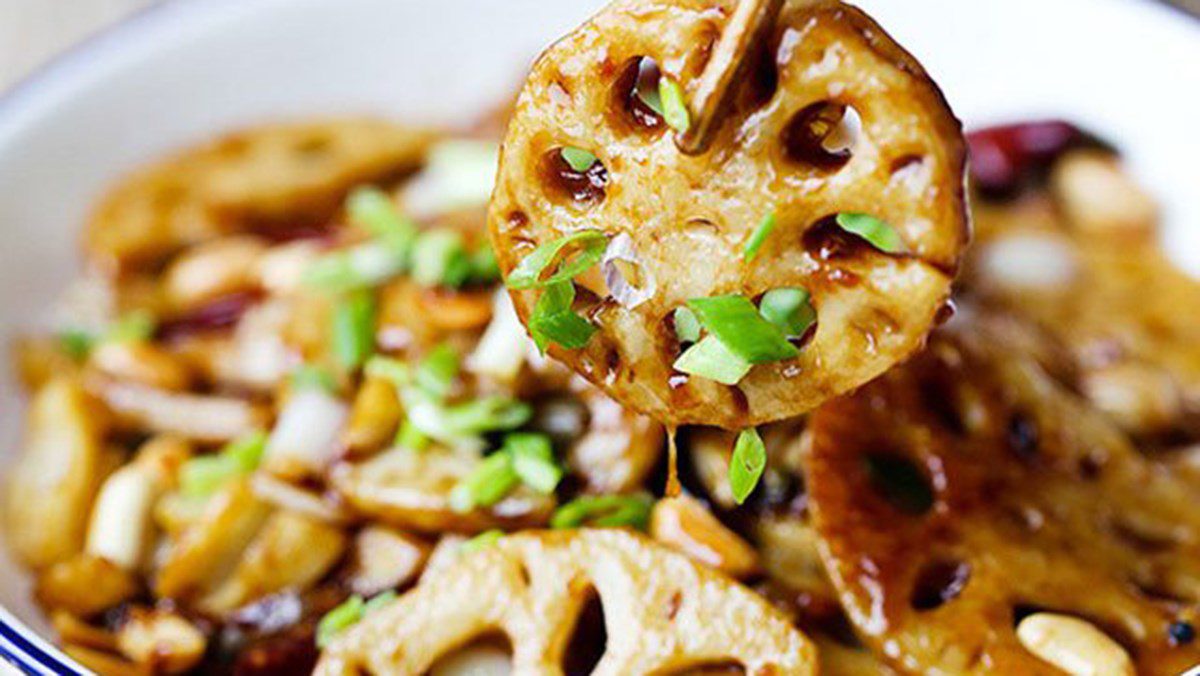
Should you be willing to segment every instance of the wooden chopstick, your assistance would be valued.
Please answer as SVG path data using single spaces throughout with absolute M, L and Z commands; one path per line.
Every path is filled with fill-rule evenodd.
M 734 84 L 744 71 L 754 43 L 767 38 L 784 0 L 740 0 L 714 49 L 713 54 L 700 77 L 699 85 L 692 99 L 692 122 L 685 133 L 676 135 L 675 142 L 680 151 L 689 155 L 698 155 L 708 151 L 734 88 Z

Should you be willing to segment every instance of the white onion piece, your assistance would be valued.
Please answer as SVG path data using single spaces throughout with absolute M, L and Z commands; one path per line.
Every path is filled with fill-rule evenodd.
M 257 390 L 269 390 L 278 385 L 290 372 L 293 367 L 293 357 L 283 338 L 283 334 L 288 318 L 288 305 L 280 300 L 272 300 L 249 309 L 239 323 L 229 344 L 216 352 L 213 359 L 213 369 L 218 380 Z
M 525 355 L 533 345 L 518 317 L 507 292 L 501 287 L 493 296 L 493 317 L 473 352 L 465 360 L 466 368 L 476 374 L 489 377 L 502 382 L 511 382 L 516 378 L 525 362 Z
M 420 397 L 412 397 L 405 400 L 408 419 L 416 429 L 432 439 L 458 451 L 469 453 L 482 453 L 486 446 L 486 442 L 478 436 L 468 436 L 452 429 L 446 419 L 445 409 L 437 404 Z
M 652 298 L 656 291 L 656 281 L 644 267 L 634 247 L 632 239 L 627 233 L 620 233 L 610 241 L 601 262 L 601 267 L 605 281 L 612 296 L 623 307 L 632 309 Z M 618 265 L 617 261 L 622 261 L 638 268 L 642 279 L 642 287 L 637 287 L 628 281 Z
M 251 490 L 262 500 L 285 510 L 302 514 L 323 522 L 336 524 L 343 523 L 347 518 L 346 512 L 313 492 L 263 472 L 256 472 L 251 478 Z
M 123 467 L 108 477 L 99 491 L 91 513 L 85 547 L 87 553 L 110 561 L 125 570 L 137 571 L 148 555 L 153 531 L 152 510 L 160 489 L 149 471 L 135 463 Z
M 1078 266 L 1072 246 L 1060 236 L 1047 233 L 1015 233 L 989 243 L 982 252 L 980 268 L 985 281 L 1007 290 L 1051 290 L 1063 288 L 1073 280 L 1077 272 Z
M 248 434 L 259 428 L 261 415 L 247 402 L 234 397 L 212 396 L 173 392 L 125 382 L 103 381 L 95 388 L 97 394 L 113 412 L 132 421 L 139 426 L 158 433 L 174 433 L 186 438 L 204 442 L 223 443 Z
M 441 143 L 431 148 L 425 168 L 405 186 L 402 196 L 403 209 L 411 216 L 419 219 L 432 217 L 452 210 L 486 205 L 491 193 L 498 163 L 498 146 L 492 142 L 458 139 Z
M 264 463 L 267 470 L 278 475 L 290 478 L 298 478 L 323 470 L 335 457 L 341 432 L 348 415 L 348 408 L 344 402 L 322 388 L 310 387 L 296 390 L 286 402 L 268 439 Z

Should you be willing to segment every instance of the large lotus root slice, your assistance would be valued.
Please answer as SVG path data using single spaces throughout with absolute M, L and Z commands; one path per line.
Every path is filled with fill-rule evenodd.
M 628 237 L 633 260 L 613 265 L 625 284 L 580 276 L 574 309 L 600 328 L 585 348 L 554 353 L 626 405 L 670 423 L 695 423 L 733 428 L 794 416 L 871 379 L 921 346 L 948 294 L 968 233 L 963 194 L 964 145 L 959 124 L 921 66 L 860 10 L 834 2 L 788 2 L 735 95 L 710 150 L 701 156 L 685 156 L 674 146 L 673 132 L 640 93 L 654 77 L 667 77 L 690 96 L 735 3 L 715 0 L 618 0 L 540 57 L 517 104 L 505 144 L 488 222 L 502 267 L 508 273 L 537 246 L 587 228 Z M 783 286 L 807 289 L 818 317 L 797 358 L 758 365 L 735 387 L 679 373 L 671 368 L 682 350 L 670 317 L 690 299 L 731 294 L 753 299 Z M 890 224 L 902 244 L 888 253 L 836 225 L 839 213 L 868 213 Z M 750 261 L 743 254 L 753 232 L 772 213 L 777 225 Z M 581 173 L 559 152 L 566 147 L 587 150 L 599 159 Z M 518 314 L 528 323 L 539 290 L 514 293 Z
M 83 244 L 90 261 L 108 271 L 152 267 L 182 247 L 226 233 L 245 230 L 288 231 L 322 224 L 338 210 L 347 192 L 357 184 L 389 179 L 419 169 L 433 136 L 428 132 L 370 119 L 339 119 L 317 122 L 270 125 L 240 131 L 213 142 L 189 149 L 131 174 L 107 193 L 88 223 Z
M 937 335 L 926 353 L 848 397 L 826 404 L 813 417 L 809 496 L 822 555 L 850 617 L 862 634 L 901 668 L 924 673 L 1058 673 L 1026 648 L 1013 627 L 1034 612 L 1052 612 L 1082 620 L 1126 651 L 1141 674 L 1177 674 L 1200 661 L 1200 645 L 1191 640 L 1200 594 L 1200 518 L 1193 505 L 1198 486 L 1141 456 L 1104 416 L 1082 404 L 1033 360 L 1008 347 L 982 323 L 964 327 L 971 335 Z M 1066 632 L 1054 649 L 1069 652 L 1072 636 Z M 1084 643 L 1076 665 L 1092 659 Z
M 441 657 L 477 638 L 501 633 L 512 643 L 514 674 L 560 674 L 578 619 L 591 598 L 602 605 L 606 638 L 604 653 L 591 674 L 604 675 L 671 673 L 707 666 L 739 664 L 747 674 L 815 674 L 816 648 L 765 600 L 717 573 L 634 534 L 616 529 L 512 535 L 480 550 L 462 554 L 454 564 L 427 575 L 418 587 L 338 637 L 322 656 L 317 674 L 422 674 Z

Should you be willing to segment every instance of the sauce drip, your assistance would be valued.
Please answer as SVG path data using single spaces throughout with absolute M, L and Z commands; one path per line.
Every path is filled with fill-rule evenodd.
M 681 487 L 678 475 L 678 463 L 677 434 L 678 428 L 672 425 L 667 427 L 668 443 L 668 461 L 667 478 L 664 492 L 664 496 L 668 498 L 673 498 L 678 497 L 681 493 Z

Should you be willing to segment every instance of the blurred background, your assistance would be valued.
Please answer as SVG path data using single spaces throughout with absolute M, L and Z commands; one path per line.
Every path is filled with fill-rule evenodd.
M 147 6 L 161 2 L 201 2 L 205 0 L 0 0 L 0 92 L 36 66 L 97 30 Z M 1200 17 L 1200 0 L 1146 0 L 1167 2 Z

